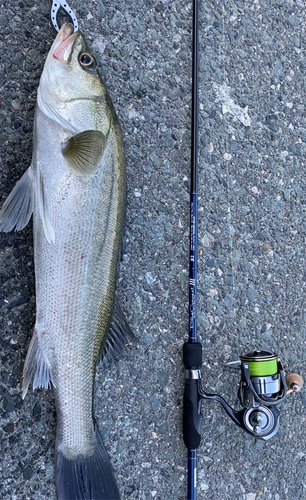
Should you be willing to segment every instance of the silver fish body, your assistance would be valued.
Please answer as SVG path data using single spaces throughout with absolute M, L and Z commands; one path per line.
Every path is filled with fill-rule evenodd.
M 119 499 L 119 494 L 111 466 L 94 422 L 93 409 L 93 388 L 96 365 L 102 348 L 102 357 L 121 343 L 127 327 L 116 304 L 116 276 L 124 226 L 126 199 L 126 179 L 123 144 L 119 123 L 109 96 L 101 80 L 97 81 L 92 69 L 85 68 L 93 83 L 88 94 L 85 87 L 75 95 L 73 85 L 68 79 L 62 100 L 48 93 L 53 84 L 55 91 L 61 84 L 61 65 L 73 72 L 77 62 L 90 64 L 90 54 L 81 33 L 72 35 L 72 27 L 65 25 L 56 39 L 48 57 L 38 92 L 38 104 L 35 116 L 33 157 L 31 166 L 15 189 L 9 197 L 0 214 L 0 229 L 11 230 L 12 223 L 19 230 L 31 213 L 12 216 L 10 206 L 18 195 L 21 209 L 34 212 L 34 246 L 37 314 L 34 332 L 24 367 L 23 398 L 33 378 L 33 388 L 53 384 L 57 409 L 56 466 L 57 495 L 59 499 Z M 87 78 L 78 67 L 76 77 Z M 116 326 L 112 327 L 113 313 L 117 314 Z M 31 196 L 25 194 L 29 184 L 32 188 Z M 55 75 L 50 70 L 55 63 Z M 98 145 L 98 139 L 102 140 L 103 146 Z
M 39 345 L 50 365 L 57 401 L 58 431 L 62 438 L 59 446 L 72 455 L 90 447 L 93 435 L 92 406 L 91 402 L 93 377 L 102 338 L 108 331 L 115 300 L 116 271 L 124 221 L 126 191 L 123 153 L 120 133 L 116 122 L 111 124 L 107 146 L 97 169 L 89 176 L 78 176 L 68 171 L 65 159 L 60 154 L 54 155 L 55 146 L 68 140 L 67 133 L 58 125 L 45 116 L 38 109 L 36 115 L 37 159 L 44 182 L 45 203 L 48 207 L 50 220 L 55 232 L 55 244 L 49 244 L 45 236 L 37 205 L 34 211 L 34 241 L 37 313 L 35 329 Z M 84 119 L 84 130 L 89 129 L 88 125 Z

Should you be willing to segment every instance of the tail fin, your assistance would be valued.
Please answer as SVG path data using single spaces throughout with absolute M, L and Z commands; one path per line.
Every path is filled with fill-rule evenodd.
M 96 429 L 97 445 L 95 451 L 90 457 L 81 456 L 73 460 L 66 458 L 61 452 L 57 450 L 56 459 L 56 469 L 55 471 L 57 496 L 58 500 L 120 500 L 119 491 L 110 461 L 101 438 Z

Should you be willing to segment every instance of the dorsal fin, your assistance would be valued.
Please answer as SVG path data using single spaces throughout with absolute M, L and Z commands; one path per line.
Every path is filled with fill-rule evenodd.
M 34 203 L 33 176 L 31 168 L 30 166 L 16 184 L 5 201 L 0 212 L 0 231 L 8 232 L 15 228 L 16 231 L 23 229 L 29 221 L 33 211 Z
M 112 360 L 118 358 L 121 351 L 128 338 L 134 338 L 134 334 L 131 329 L 127 322 L 123 313 L 118 303 L 118 301 L 116 298 L 115 306 L 111 323 L 108 334 L 107 334 L 102 343 L 100 353 L 98 360 L 98 364 L 100 362 L 104 365 L 109 365 Z

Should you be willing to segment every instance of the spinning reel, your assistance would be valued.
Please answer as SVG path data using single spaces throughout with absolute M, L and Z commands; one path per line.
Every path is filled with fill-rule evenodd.
M 237 411 L 232 408 L 223 397 L 217 394 L 211 394 L 202 390 L 200 379 L 200 364 L 191 366 L 189 362 L 202 361 L 201 356 L 201 345 L 197 344 L 184 343 L 184 362 L 186 369 L 186 377 L 184 407 L 188 410 L 184 412 L 184 429 L 186 429 L 185 441 L 192 450 L 200 438 L 200 429 L 201 417 L 200 412 L 202 400 L 216 400 L 221 404 L 234 423 L 256 438 L 267 440 L 273 437 L 278 432 L 280 412 L 279 407 L 289 393 L 299 391 L 303 385 L 303 378 L 297 374 L 291 374 L 286 377 L 281 363 L 276 355 L 267 351 L 255 351 L 240 357 L 240 361 L 229 363 L 228 366 L 240 365 L 241 377 L 238 392 L 238 398 L 243 409 Z M 189 433 L 192 426 L 193 432 Z
M 297 374 L 291 374 L 286 377 L 281 363 L 277 356 L 267 351 L 255 351 L 240 357 L 241 369 L 241 380 L 239 386 L 238 395 L 240 402 L 243 407 L 242 414 L 241 427 L 248 432 L 258 438 L 269 439 L 275 435 L 278 429 L 280 412 L 278 407 L 283 402 L 286 397 L 288 392 L 298 392 L 301 388 L 303 384 L 303 380 L 301 376 Z

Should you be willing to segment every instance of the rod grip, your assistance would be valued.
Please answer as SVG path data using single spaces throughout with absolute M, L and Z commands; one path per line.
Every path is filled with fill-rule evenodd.
M 194 450 L 198 448 L 202 437 L 200 433 L 201 427 L 200 399 L 199 396 L 198 379 L 186 378 L 185 383 L 184 398 L 183 421 L 183 436 L 185 444 L 188 450 Z M 202 363 L 202 347 L 200 343 L 192 343 L 186 342 L 183 347 L 183 359 L 186 370 L 200 370 Z
M 194 450 L 198 448 L 200 444 L 201 438 L 200 430 L 201 424 L 201 415 L 199 411 L 199 407 L 198 388 L 197 380 L 186 379 L 185 383 L 184 398 L 183 421 L 183 436 L 185 445 L 188 450 Z

